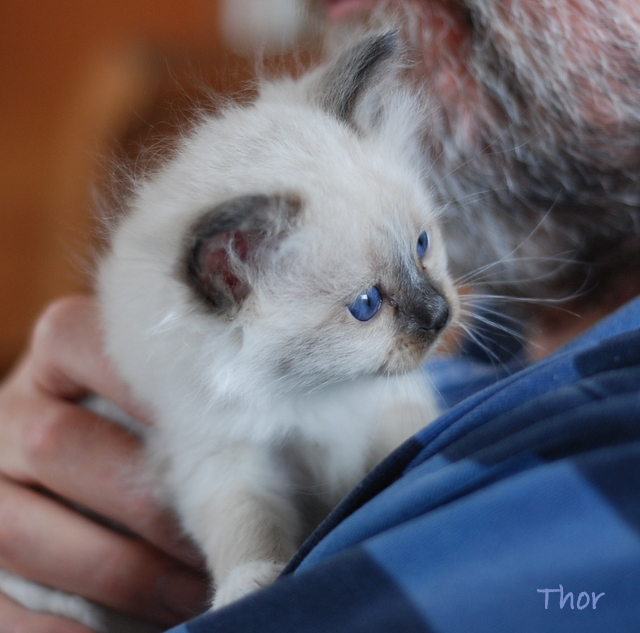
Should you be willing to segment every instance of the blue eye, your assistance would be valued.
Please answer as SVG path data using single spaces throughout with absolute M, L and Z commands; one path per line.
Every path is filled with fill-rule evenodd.
M 424 231 L 420 233 L 417 243 L 417 254 L 420 259 L 424 257 L 428 249 L 429 245 L 429 237 L 427 232 Z
M 382 297 L 380 292 L 375 286 L 360 294 L 358 297 L 349 307 L 350 312 L 358 321 L 369 321 L 378 311 L 382 304 Z

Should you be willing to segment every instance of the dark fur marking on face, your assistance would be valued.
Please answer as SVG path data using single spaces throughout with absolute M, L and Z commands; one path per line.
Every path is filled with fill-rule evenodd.
M 274 195 L 257 194 L 237 197 L 227 201 L 202 214 L 192 226 L 188 234 L 182 277 L 204 303 L 216 312 L 231 318 L 235 316 L 251 290 L 246 274 L 246 268 L 256 264 L 260 253 L 275 240 L 282 237 L 290 228 L 302 206 L 300 198 L 293 194 Z
M 438 332 L 446 325 L 449 319 L 449 306 L 443 294 L 430 279 L 423 279 L 420 284 L 411 287 L 408 293 L 408 307 L 407 312 L 412 315 L 418 329 L 423 329 Z
M 450 306 L 444 294 L 428 276 L 426 271 L 411 261 L 405 261 L 402 257 L 398 256 L 393 267 L 393 273 L 389 280 L 386 292 L 394 311 L 395 327 L 394 347 L 387 359 L 383 368 L 385 372 L 401 372 L 415 368 L 421 361 L 450 321 Z
M 431 343 L 449 321 L 449 305 L 442 293 L 427 279 L 421 279 L 419 283 L 404 287 L 394 298 L 398 305 L 397 309 L 398 315 L 397 323 L 399 331 Z

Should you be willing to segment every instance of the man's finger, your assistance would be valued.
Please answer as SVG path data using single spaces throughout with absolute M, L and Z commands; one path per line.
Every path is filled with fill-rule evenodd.
M 29 611 L 17 603 L 0 593 L 0 633 L 94 633 L 94 632 L 77 623 L 58 617 Z
M 12 423 L 0 426 L 0 456 L 4 474 L 12 479 L 29 485 L 41 487 L 130 529 L 164 551 L 190 564 L 197 564 L 199 559 L 192 545 L 179 537 L 180 531 L 171 513 L 163 509 L 154 501 L 153 483 L 149 476 L 144 450 L 139 439 L 117 426 L 74 404 L 37 394 L 30 399 L 3 403 L 6 417 L 12 419 Z
M 108 529 L 45 496 L 0 478 L 0 567 L 30 579 L 107 605 L 119 611 L 164 624 L 170 625 L 198 612 L 206 599 L 206 584 L 201 577 L 139 540 Z M 50 538 L 43 538 L 43 524 Z
M 50 305 L 37 322 L 33 333 L 31 350 L 27 362 L 32 363 L 30 370 L 35 389 L 43 391 L 59 398 L 76 400 L 92 392 L 98 394 L 114 403 L 138 420 L 150 422 L 150 414 L 134 401 L 128 388 L 116 374 L 110 362 L 104 354 L 101 336 L 102 331 L 98 307 L 95 299 L 87 296 L 76 296 L 60 299 Z

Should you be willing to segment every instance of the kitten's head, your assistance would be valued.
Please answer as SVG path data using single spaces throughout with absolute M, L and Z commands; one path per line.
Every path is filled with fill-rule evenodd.
M 451 322 L 457 308 L 433 202 L 424 187 L 415 132 L 420 123 L 420 108 L 411 95 L 398 89 L 381 89 L 392 81 L 399 61 L 398 40 L 393 32 L 367 36 L 327 66 L 300 81 L 287 80 L 265 86 L 255 104 L 246 108 L 233 108 L 197 127 L 171 162 L 138 189 L 130 215 L 114 234 L 113 249 L 99 271 L 108 347 L 126 378 L 139 380 L 141 372 L 169 362 L 221 388 L 299 392 L 366 375 L 403 372 L 415 368 Z M 145 349 L 143 356 L 131 351 L 136 345 Z

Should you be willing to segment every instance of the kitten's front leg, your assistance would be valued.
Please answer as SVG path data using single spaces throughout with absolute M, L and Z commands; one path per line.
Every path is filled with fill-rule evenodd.
M 300 531 L 300 519 L 291 498 L 291 486 L 285 475 L 270 460 L 264 449 L 244 445 L 235 447 L 204 462 L 193 475 L 193 481 L 181 489 L 193 491 L 180 502 L 188 527 L 202 547 L 213 575 L 216 589 L 212 608 L 217 609 L 273 582 L 297 549 Z
M 213 610 L 226 606 L 257 590 L 270 585 L 277 579 L 285 567 L 285 562 L 253 561 L 243 564 L 233 569 L 216 589 L 211 608 Z
M 299 519 L 293 506 L 286 497 L 274 495 L 272 491 L 260 490 L 259 482 L 240 482 L 244 484 L 227 494 L 216 509 L 218 526 L 212 533 L 210 541 L 216 590 L 212 608 L 219 608 L 275 581 L 297 549 L 299 528 Z

